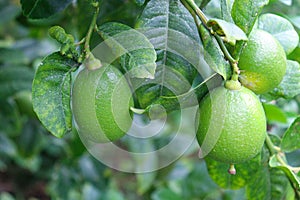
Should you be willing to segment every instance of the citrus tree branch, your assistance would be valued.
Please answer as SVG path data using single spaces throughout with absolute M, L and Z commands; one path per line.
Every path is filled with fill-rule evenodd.
M 239 69 L 237 65 L 237 60 L 233 58 L 229 52 L 220 36 L 212 31 L 207 25 L 208 19 L 199 7 L 195 4 L 194 0 L 181 0 L 184 6 L 187 8 L 194 18 L 194 19 L 199 31 L 200 24 L 202 23 L 199 23 L 198 18 L 200 19 L 205 28 L 209 30 L 209 31 L 215 38 L 225 57 L 230 63 L 232 67 L 233 74 L 231 79 L 234 80 L 238 80 L 239 70 Z

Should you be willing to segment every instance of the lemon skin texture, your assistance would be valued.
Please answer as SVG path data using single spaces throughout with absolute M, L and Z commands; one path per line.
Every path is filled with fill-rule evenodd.
M 203 152 L 207 152 L 207 156 L 215 160 L 226 163 L 232 164 L 244 162 L 252 158 L 260 152 L 264 143 L 266 132 L 266 119 L 263 107 L 255 94 L 250 90 L 242 86 L 239 90 L 231 90 L 221 86 L 211 91 L 199 104 L 199 124 L 197 134 L 197 140 Z
M 93 142 L 102 143 L 118 140 L 127 133 L 126 132 L 130 129 L 132 122 L 130 107 L 134 105 L 131 96 L 131 91 L 126 80 L 121 72 L 116 68 L 110 65 L 107 65 L 95 70 L 84 69 L 80 71 L 75 80 L 72 92 L 72 109 L 77 129 L 80 135 L 85 137 Z
M 241 53 L 238 65 L 241 72 L 239 79 L 244 86 L 252 90 L 257 94 L 261 94 L 266 93 L 272 90 L 279 85 L 283 78 L 286 72 L 286 56 L 283 48 L 277 40 L 270 34 L 262 30 L 253 30 L 251 33 L 247 44 Z

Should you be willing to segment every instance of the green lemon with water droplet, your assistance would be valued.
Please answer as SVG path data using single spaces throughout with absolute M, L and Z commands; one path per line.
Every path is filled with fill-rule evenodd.
M 197 134 L 197 139 L 202 151 L 203 156 L 208 156 L 211 158 L 221 162 L 232 164 L 244 162 L 252 158 L 261 151 L 266 135 L 266 119 L 264 110 L 257 96 L 250 90 L 244 87 L 242 87 L 232 90 L 222 86 L 213 90 L 200 102 L 199 109 L 199 124 Z
M 133 105 L 131 91 L 125 77 L 118 69 L 113 66 L 103 64 L 105 65 L 95 70 L 89 70 L 86 68 L 79 72 L 75 80 L 72 92 L 72 109 L 77 129 L 80 135 L 94 142 L 103 143 L 117 140 L 124 136 L 131 126 L 132 122 L 130 109 Z
M 257 94 L 261 94 L 266 93 L 272 90 L 279 85 L 283 78 L 286 72 L 286 56 L 283 48 L 277 40 L 270 34 L 262 30 L 253 30 L 249 36 L 249 40 L 241 53 L 238 65 L 241 72 L 239 79 L 244 86 L 252 90 Z

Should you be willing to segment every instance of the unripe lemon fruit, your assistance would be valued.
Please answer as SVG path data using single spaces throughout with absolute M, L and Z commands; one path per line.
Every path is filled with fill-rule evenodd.
M 72 92 L 72 108 L 75 121 L 79 134 L 95 142 L 103 143 L 116 140 L 124 136 L 131 126 L 132 122 L 130 111 L 130 107 L 134 105 L 131 96 L 131 92 L 127 82 L 122 73 L 116 68 L 110 65 L 107 66 L 104 66 L 96 70 L 92 70 L 84 69 L 80 71 L 75 80 Z
M 262 94 L 270 91 L 280 84 L 286 72 L 286 56 L 283 48 L 277 40 L 270 34 L 262 30 L 253 30 L 250 35 L 247 44 L 241 53 L 238 65 L 241 71 L 240 76 L 240 80 L 243 85 L 253 91 L 257 94 Z
M 207 155 L 213 159 L 222 162 L 232 164 L 244 162 L 252 158 L 260 152 L 262 148 L 266 135 L 266 117 L 262 106 L 256 95 L 248 89 L 242 86 L 236 90 L 231 90 L 222 86 L 213 90 L 200 102 L 199 109 L 199 125 L 197 133 L 197 139 L 203 154 Z

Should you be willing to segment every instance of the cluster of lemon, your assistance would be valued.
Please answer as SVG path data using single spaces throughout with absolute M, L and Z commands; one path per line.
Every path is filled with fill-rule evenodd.
M 239 80 L 233 81 L 227 81 L 224 85 L 213 90 L 200 102 L 199 109 L 199 125 L 197 133 L 197 137 L 200 147 L 206 148 L 201 151 L 206 151 L 207 155 L 216 160 L 232 164 L 243 162 L 252 158 L 261 151 L 266 135 L 266 119 L 264 111 L 259 98 L 255 95 L 265 93 L 273 89 L 281 82 L 286 70 L 286 58 L 284 50 L 277 40 L 267 32 L 260 30 L 253 30 L 246 45 L 241 53 L 238 65 L 240 71 Z M 86 133 L 87 137 L 93 141 L 98 142 L 106 142 L 113 141 L 122 137 L 130 128 L 132 121 L 129 110 L 133 105 L 130 88 L 123 75 L 119 70 L 112 66 L 108 65 L 95 70 L 83 69 L 76 78 L 72 93 L 72 107 L 77 127 L 81 133 Z
M 253 30 L 250 35 L 249 39 L 240 56 L 238 64 L 240 71 L 239 82 L 226 81 L 225 86 L 218 87 L 209 93 L 200 104 L 199 111 L 200 115 L 199 120 L 199 125 L 197 137 L 200 146 L 205 146 L 208 156 L 218 161 L 232 164 L 244 162 L 254 157 L 261 151 L 266 135 L 266 119 L 264 110 L 259 99 L 256 95 L 266 93 L 278 86 L 286 72 L 286 56 L 284 50 L 278 41 L 270 34 L 261 30 Z

